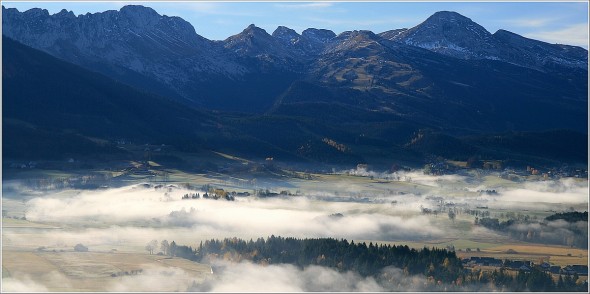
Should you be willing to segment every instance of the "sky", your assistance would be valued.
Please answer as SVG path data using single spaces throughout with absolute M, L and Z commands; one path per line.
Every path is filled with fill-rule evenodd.
M 117 10 L 127 4 L 139 4 L 151 7 L 161 14 L 171 16 L 179 16 L 192 24 L 199 35 L 212 40 L 221 40 L 240 32 L 252 23 L 271 33 L 280 25 L 289 27 L 300 33 L 305 29 L 310 27 L 330 29 L 337 34 L 350 30 L 370 30 L 376 33 L 399 28 L 409 28 L 419 24 L 435 12 L 443 10 L 454 11 L 472 19 L 492 33 L 501 28 L 531 38 L 547 42 L 580 46 L 588 49 L 588 3 L 584 1 L 524 2 L 471 2 L 463 1 L 457 2 L 427 1 L 413 2 L 390 1 L 386 2 L 331 2 L 326 1 L 306 2 L 287 2 L 265 1 L 252 2 L 242 1 L 187 1 L 181 2 L 159 1 L 113 1 L 93 2 L 1 1 L 6 8 L 17 8 L 20 12 L 35 7 L 47 9 L 51 15 L 65 9 L 73 11 L 75 15 L 113 10 Z

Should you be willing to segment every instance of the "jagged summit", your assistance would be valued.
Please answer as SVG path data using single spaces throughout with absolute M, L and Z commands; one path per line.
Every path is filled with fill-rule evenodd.
M 426 21 L 433 21 L 435 20 L 448 21 L 455 22 L 453 21 L 469 22 L 473 22 L 471 19 L 456 12 L 452 11 L 438 11 L 433 14 L 429 17 L 428 17 Z
M 444 11 L 440 11 L 435 13 L 419 25 L 402 32 L 390 38 L 392 40 L 401 42 L 410 45 L 420 47 L 450 56 L 462 58 L 494 58 L 493 54 L 489 56 L 496 44 L 492 39 L 492 35 L 484 28 L 470 19 L 456 12 Z
M 307 59 L 318 54 L 323 51 L 329 41 L 333 39 L 335 35 L 332 31 L 321 29 L 309 28 L 303 31 L 301 35 L 291 29 L 284 26 L 280 26 L 274 31 L 272 36 L 278 40 L 282 45 L 286 47 L 300 58 Z
M 373 39 L 378 38 L 376 34 L 371 31 L 367 30 L 354 30 L 352 31 L 345 31 L 336 36 L 337 39 L 358 38 L 366 38 Z
M 140 5 L 127 5 L 122 7 L 119 11 L 109 10 L 104 12 L 92 13 L 89 12 L 84 15 L 88 16 L 110 14 L 117 11 L 119 15 L 126 16 L 130 18 L 138 19 L 142 18 L 146 20 L 153 19 L 157 19 L 161 17 L 155 10 L 149 7 L 144 6 Z M 22 14 L 28 17 L 55 17 L 59 18 L 66 17 L 77 17 L 73 12 L 66 9 L 63 9 L 58 12 L 54 14 L 50 14 L 47 9 L 37 8 L 32 8 L 22 12 Z M 3 10 L 21 13 L 15 8 L 7 8 L 2 4 L 2 10 Z
M 452 38 L 456 36 L 462 36 L 459 34 L 467 34 L 472 37 L 483 38 L 488 38 L 491 34 L 486 29 L 469 18 L 456 12 L 446 11 L 440 11 L 433 14 L 422 23 L 415 27 L 414 30 L 422 30 L 427 29 L 433 31 L 433 33 L 443 33 L 442 37 Z
M 274 37 L 283 35 L 287 35 L 300 36 L 296 31 L 292 29 L 285 26 L 278 26 L 272 34 Z
M 159 21 L 161 17 L 156 11 L 151 8 L 139 5 L 126 5 L 119 10 L 119 14 L 127 18 L 131 21 L 133 25 L 141 27 L 151 27 L 156 25 Z
M 118 11 L 125 14 L 136 14 L 140 15 L 149 16 L 159 17 L 159 14 L 153 9 L 152 8 L 141 5 L 125 5 Z
M 272 36 L 266 32 L 267 31 L 255 25 L 256 24 L 251 24 L 241 32 L 235 35 L 228 37 L 224 42 L 226 48 L 232 48 L 236 46 L 242 46 L 242 43 L 246 43 L 250 46 L 260 42 L 271 42 Z
M 273 37 L 283 40 L 283 41 L 293 43 L 293 42 L 298 40 L 301 36 L 294 30 L 284 26 L 278 26 L 272 34 Z
M 23 12 L 24 15 L 28 17 L 46 17 L 50 15 L 47 9 L 36 8 L 32 8 Z M 14 10 L 18 11 L 17 9 Z
M 282 39 L 273 37 L 263 29 L 251 24 L 240 33 L 229 37 L 222 42 L 224 48 L 228 49 L 231 53 L 241 57 L 252 58 L 266 67 L 275 68 L 275 67 L 282 68 L 288 67 L 294 61 L 294 53 L 287 49 L 288 43 Z
M 547 65 L 557 64 L 563 66 L 587 69 L 588 63 L 588 51 L 580 47 L 557 44 L 552 44 L 528 38 L 522 36 L 506 30 L 501 29 L 492 35 L 501 44 L 500 46 L 507 49 L 511 56 L 518 56 L 518 60 L 513 60 L 514 63 L 527 64 L 538 68 L 542 68 Z M 511 61 L 510 56 L 506 56 L 505 59 Z
M 427 27 L 431 29 L 436 29 L 442 31 L 449 31 L 457 29 L 462 30 L 468 30 L 476 32 L 474 33 L 490 34 L 487 30 L 469 18 L 460 14 L 456 12 L 448 11 L 440 11 L 435 13 L 429 17 L 422 23 L 416 27 Z
M 351 30 L 337 35 L 330 30 L 310 28 L 298 33 L 283 25 L 271 33 L 252 24 L 223 41 L 210 41 L 198 35 L 192 25 L 178 17 L 160 15 L 150 8 L 134 5 L 121 9 L 75 16 L 66 11 L 51 15 L 41 8 L 21 13 L 14 9 L 3 9 L 3 33 L 6 46 L 13 46 L 3 76 L 10 79 L 24 73 L 29 76 L 19 80 L 18 87 L 4 87 L 10 91 L 3 99 L 19 106 L 33 89 L 37 98 L 52 107 L 39 107 L 38 111 L 55 110 L 42 116 L 31 115 L 29 106 L 20 109 L 28 116 L 10 117 L 30 123 L 43 118 L 60 128 L 70 130 L 68 123 L 80 113 L 85 122 L 83 136 L 92 136 L 96 131 L 124 129 L 142 136 L 159 125 L 164 135 L 183 128 L 177 144 L 179 148 L 201 145 L 222 150 L 232 146 L 264 158 L 270 155 L 279 158 L 277 151 L 307 159 L 331 158 L 336 161 L 365 162 L 362 157 L 391 159 L 388 155 L 414 154 L 415 149 L 406 149 L 406 144 L 419 129 L 430 128 L 462 136 L 482 132 L 501 133 L 506 131 L 565 129 L 587 133 L 587 51 L 577 47 L 549 44 L 502 31 L 492 34 L 468 18 L 452 12 L 438 12 L 414 28 L 387 31 L 380 34 L 364 30 Z M 146 104 L 138 92 L 136 102 L 125 104 L 120 115 L 102 118 L 96 116 L 95 110 L 113 108 L 107 101 L 117 98 L 112 105 L 119 105 L 131 90 L 115 95 L 118 87 L 77 78 L 90 75 L 86 71 L 98 72 L 144 93 L 154 93 L 182 105 L 182 110 L 168 109 L 151 103 L 154 112 L 145 112 Z M 139 111 L 147 118 L 144 123 L 130 118 L 113 127 L 116 117 L 127 118 L 127 108 Z M 182 115 L 183 111 L 196 108 L 224 120 L 205 120 L 198 114 Z M 44 51 L 56 58 L 29 58 L 37 54 L 15 42 Z M 431 146 L 453 146 L 457 141 L 432 137 Z M 65 61 L 83 67 L 74 76 Z M 333 140 L 350 147 L 351 152 L 334 148 Z M 64 113 L 62 104 L 75 111 Z M 128 125 L 137 122 L 137 128 Z
M 56 16 L 67 18 L 74 18 L 76 17 L 73 11 L 69 11 L 65 9 L 62 9 L 61 11 L 56 14 Z
M 141 5 L 136 5 L 132 4 L 130 5 L 126 5 L 122 7 L 119 9 L 119 13 L 126 15 L 141 15 L 147 17 L 160 17 L 160 14 L 153 9 L 153 8 Z
M 276 39 L 284 46 L 289 47 L 293 47 L 293 48 L 301 45 L 302 40 L 302 36 L 300 35 L 295 31 L 294 30 L 284 26 L 280 26 L 272 33 L 272 37 Z
M 407 30 L 394 30 L 382 33 L 381 36 L 387 39 L 422 48 L 445 55 L 463 59 L 485 59 L 501 61 L 545 71 L 546 65 L 568 67 L 587 68 L 587 50 L 578 47 L 563 45 L 557 45 L 527 38 L 506 30 L 499 30 L 493 35 L 484 28 L 469 18 L 455 12 L 441 11 L 434 14 L 420 24 Z
M 250 24 L 241 32 L 235 35 L 231 36 L 224 40 L 224 47 L 228 48 L 241 47 L 245 46 L 250 47 L 254 46 L 263 45 L 265 44 L 257 44 L 261 42 L 264 43 L 272 42 L 272 36 L 266 32 L 267 31 L 257 26 L 254 24 Z M 243 49 L 246 50 L 246 48 L 238 48 L 235 50 L 239 50 Z
M 243 30 L 240 34 L 254 35 L 255 34 L 266 35 L 270 36 L 265 30 L 259 27 L 258 28 L 255 24 L 251 24 Z
M 161 15 L 151 8 L 139 5 L 127 5 L 118 10 L 110 10 L 102 12 L 82 14 L 78 16 L 64 10 L 52 15 L 41 9 L 31 9 L 21 13 L 14 9 L 3 9 L 3 34 L 24 44 L 44 51 L 62 59 L 84 66 L 99 64 L 94 70 L 110 76 L 118 78 L 135 86 L 148 85 L 158 88 L 157 93 L 170 96 L 175 95 L 188 96 L 192 91 L 187 81 L 194 77 L 200 77 L 201 72 L 226 75 L 231 75 L 245 71 L 230 60 L 221 60 L 218 53 L 210 49 L 214 43 L 198 35 L 192 25 L 181 18 Z
M 303 36 L 311 40 L 313 40 L 321 43 L 325 43 L 336 37 L 336 35 L 333 31 L 325 29 L 308 28 L 302 32 L 302 36 Z

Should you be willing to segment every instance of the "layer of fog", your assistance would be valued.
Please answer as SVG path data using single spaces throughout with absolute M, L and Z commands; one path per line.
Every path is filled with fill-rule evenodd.
M 410 183 L 414 185 L 416 194 L 426 196 L 432 195 L 444 197 L 446 202 L 466 204 L 473 208 L 477 206 L 486 206 L 499 209 L 559 211 L 567 209 L 571 206 L 581 209 L 588 204 L 588 181 L 572 178 L 568 178 L 518 182 L 509 182 L 504 185 L 500 182 L 496 182 L 491 178 L 500 176 L 501 174 L 492 172 L 488 174 L 489 178 L 455 174 L 451 175 L 426 175 L 420 171 L 400 171 L 392 173 L 370 171 L 360 168 L 340 172 L 350 175 Z M 480 191 L 495 190 L 499 194 L 491 195 L 477 195 Z M 447 197 L 451 195 L 463 195 L 459 197 Z M 418 203 L 427 207 L 426 203 Z
M 509 229 L 512 230 L 526 233 L 530 231 L 539 231 L 543 229 L 545 234 L 550 234 L 567 233 L 572 234 L 572 230 L 571 232 L 570 229 L 575 229 L 579 231 L 588 231 L 588 221 L 580 221 L 572 223 L 567 222 L 564 220 L 559 219 L 554 221 L 544 222 L 543 224 L 539 223 L 520 223 L 510 226 Z
M 342 272 L 326 267 L 312 265 L 302 269 L 286 264 L 274 264 L 263 266 L 248 262 L 230 263 L 223 261 L 217 261 L 214 267 L 223 269 L 204 283 L 188 288 L 192 291 L 203 292 L 207 291 L 212 292 L 408 292 L 445 291 L 445 285 L 437 286 L 434 280 L 429 280 L 425 275 L 410 275 L 395 267 L 391 266 L 381 269 L 377 275 L 369 277 L 363 277 L 352 271 Z M 468 286 L 462 289 L 466 291 L 483 290 L 489 289 L 473 289 Z
M 346 170 L 338 173 L 356 176 L 369 177 L 386 180 L 410 182 L 433 187 L 439 187 L 447 183 L 458 183 L 462 182 L 464 183 L 468 182 L 468 177 L 461 175 L 431 175 L 425 174 L 421 171 L 400 171 L 391 173 L 387 172 L 381 172 L 371 171 L 361 168 Z
M 66 232 L 50 232 L 54 235 L 70 234 L 78 226 L 97 227 L 98 231 L 92 233 L 100 235 L 100 231 L 110 231 L 130 230 L 137 225 L 152 230 L 163 228 L 176 228 L 189 231 L 196 235 L 224 235 L 230 237 L 236 235 L 266 236 L 275 235 L 302 237 L 327 237 L 370 240 L 406 240 L 441 237 L 445 234 L 429 217 L 418 214 L 421 203 L 428 203 L 424 199 L 408 196 L 398 204 L 313 201 L 303 197 L 255 198 L 239 198 L 235 201 L 200 199 L 181 200 L 182 194 L 195 192 L 177 188 L 165 196 L 164 191 L 138 186 L 131 186 L 112 190 L 83 192 L 73 197 L 41 197 L 28 201 L 26 215 L 27 219 L 35 222 L 56 223 L 71 228 Z M 114 239 L 118 234 L 106 234 L 100 237 Z M 107 229 L 98 229 L 106 225 L 115 226 Z
M 26 293 L 39 292 L 49 292 L 52 288 L 57 287 L 61 289 L 70 289 L 72 286 L 67 277 L 58 271 L 54 271 L 43 274 L 33 277 L 27 273 L 15 272 L 11 272 L 9 277 L 2 277 L 2 292 L 22 292 Z
M 375 277 L 363 277 L 352 271 L 342 272 L 326 267 L 312 265 L 302 269 L 286 264 L 275 264 L 263 266 L 247 262 L 231 263 L 220 261 L 215 264 L 215 268 L 222 268 L 221 272 L 205 282 L 189 289 L 193 291 L 228 292 L 374 292 L 397 291 L 431 291 L 436 289 L 432 283 L 428 282 L 426 276 L 404 274 L 401 269 L 393 267 L 385 267 Z
M 204 280 L 195 276 L 194 273 L 175 267 L 167 267 L 152 265 L 148 266 L 139 274 L 119 277 L 103 283 L 98 291 L 117 292 L 160 292 L 164 291 L 189 292 L 372 292 L 395 291 L 418 291 L 429 290 L 426 277 L 421 275 L 411 276 L 404 274 L 402 270 L 394 267 L 385 267 L 377 277 L 363 277 L 353 271 L 341 272 L 334 269 L 325 267 L 312 265 L 302 269 L 292 265 L 284 264 L 259 265 L 246 261 L 238 263 L 231 263 L 223 261 L 214 262 L 215 273 Z M 8 292 L 47 292 L 69 287 L 75 287 L 70 282 L 69 278 L 58 272 L 52 272 L 34 280 L 28 274 L 20 274 L 14 277 L 3 278 L 2 290 Z
M 191 273 L 176 267 L 167 267 L 151 265 L 146 265 L 146 267 L 140 274 L 124 276 L 110 279 L 100 285 L 98 289 L 92 289 L 93 291 L 120 292 L 181 292 L 185 292 L 191 287 L 193 282 L 202 282 Z M 34 278 L 27 274 L 19 273 L 13 273 L 11 277 L 6 277 L 2 279 L 2 292 L 23 292 L 27 293 L 36 292 L 44 292 L 59 291 L 66 288 L 69 291 L 76 290 L 76 284 L 71 281 L 78 279 L 74 277 L 69 277 L 56 271 L 45 274 L 39 275 Z
M 559 212 L 573 206 L 583 209 L 588 205 L 588 182 L 576 180 L 569 178 L 565 179 L 544 181 L 528 182 L 523 183 L 522 187 L 501 190 L 497 196 L 486 196 L 481 198 L 491 203 L 490 207 L 506 209 L 533 210 L 555 211 Z
M 343 202 L 316 200 L 312 197 L 238 198 L 234 201 L 201 199 L 181 200 L 182 194 L 198 192 L 178 188 L 167 191 L 137 185 L 107 190 L 55 192 L 27 201 L 25 205 L 27 220 L 63 226 L 64 230 L 38 230 L 26 233 L 22 230 L 3 230 L 3 245 L 22 247 L 45 246 L 70 250 L 76 243 L 83 243 L 92 251 L 98 249 L 131 247 L 141 250 L 150 239 L 175 241 L 179 244 L 196 246 L 200 240 L 228 237 L 253 238 L 275 235 L 301 237 L 329 237 L 353 240 L 417 240 L 453 237 L 456 232 L 451 228 L 440 226 L 436 217 L 420 215 L 420 207 L 435 208 L 431 196 L 443 197 L 445 202 L 468 204 L 471 208 L 480 205 L 511 210 L 526 209 L 558 210 L 563 207 L 588 204 L 588 183 L 571 179 L 552 181 L 527 182 L 499 189 L 482 183 L 464 184 L 465 196 L 451 197 L 441 192 L 447 183 L 460 187 L 465 176 L 432 176 L 406 172 L 408 182 L 429 186 L 419 194 L 369 193 L 366 185 L 346 182 L 335 183 L 330 190 L 304 191 L 308 195 L 345 198 L 353 194 L 364 194 L 371 200 L 380 199 L 385 200 L 380 202 Z M 245 263 L 228 267 L 224 275 L 198 286 L 201 290 L 222 291 L 303 291 L 382 291 L 381 285 L 371 278 L 366 279 L 352 273 L 340 273 L 330 269 L 311 267 L 302 270 L 288 265 L 271 265 L 267 267 Z M 157 268 L 136 276 L 122 277 L 118 283 L 108 285 L 108 291 L 152 291 L 154 285 L 166 285 L 180 291 L 193 287 L 191 278 L 184 271 Z M 48 285 L 36 284 L 28 275 L 3 279 L 3 291 L 45 291 Z M 406 278 L 398 290 L 424 289 L 422 277 Z M 482 227 L 474 227 L 469 233 L 473 235 L 489 235 L 491 239 L 495 233 Z M 568 230 L 563 221 L 548 222 L 557 234 Z M 538 229 L 538 224 L 520 225 L 511 228 L 522 233 Z M 498 195 L 478 195 L 475 191 L 491 189 L 498 189 Z M 271 288 L 257 289 L 246 288 L 253 285 L 267 285 Z M 389 269 L 392 276 L 402 276 L 398 269 Z M 18 193 L 19 185 L 11 187 Z M 338 287 L 330 288 L 333 282 Z M 137 285 L 148 285 L 144 289 Z
M 30 276 L 22 274 L 15 278 L 13 277 L 8 277 L 2 278 L 2 292 L 21 292 L 25 293 L 42 292 L 50 292 L 46 286 L 31 279 Z
M 370 191 L 363 183 L 335 182 L 331 189 L 340 193 L 321 191 L 314 192 L 318 200 L 314 200 L 310 197 L 276 197 L 272 198 L 236 197 L 236 201 L 199 199 L 181 200 L 183 194 L 197 192 L 179 188 L 168 190 L 136 185 L 107 190 L 79 191 L 74 195 L 59 192 L 30 200 L 26 204 L 26 219 L 33 221 L 58 224 L 70 228 L 84 227 L 97 228 L 96 234 L 112 231 L 133 231 L 137 226 L 148 236 L 162 234 L 162 228 L 174 229 L 185 234 L 192 233 L 199 236 L 265 236 L 276 235 L 302 237 L 328 237 L 369 240 L 417 240 L 427 238 L 432 239 L 444 236 L 450 236 L 453 232 L 438 225 L 436 218 L 419 214 L 422 207 L 435 208 L 437 204 L 429 198 L 433 196 L 443 198 L 445 203 L 450 202 L 472 208 L 482 205 L 492 208 L 513 209 L 539 209 L 548 210 L 571 205 L 588 203 L 587 183 L 570 179 L 563 179 L 558 181 L 526 182 L 515 188 L 498 189 L 499 195 L 482 195 L 467 191 L 475 188 L 465 184 L 465 196 L 448 197 L 435 187 L 423 194 L 395 194 L 364 192 L 371 202 L 323 201 L 324 197 L 339 197 L 346 200 L 348 194 Z M 414 181 L 441 184 L 441 177 L 415 173 L 404 173 Z M 79 230 L 52 234 L 85 234 L 89 229 Z M 444 181 L 462 180 L 464 176 L 447 176 Z M 119 234 L 104 233 L 104 237 L 112 239 Z M 486 190 L 485 186 L 478 184 L 477 189 Z M 309 195 L 313 192 L 303 191 Z
M 333 269 L 319 266 L 311 266 L 301 269 L 289 264 L 275 264 L 263 266 L 247 262 L 243 262 L 235 264 L 230 264 L 223 262 L 217 262 L 215 268 L 223 268 L 223 270 L 205 283 L 198 285 L 190 290 L 197 291 L 224 292 L 305 292 L 309 291 L 318 292 L 343 291 L 348 292 L 372 292 L 385 290 L 371 277 L 364 278 L 353 272 L 341 273 Z
M 33 232 L 29 232 L 23 229 L 13 229 L 9 228 L 3 230 L 3 247 L 17 247 L 21 249 L 36 250 L 42 246 L 46 250 L 58 250 L 73 251 L 73 247 L 77 244 L 80 243 L 88 247 L 90 251 L 109 251 L 116 248 L 119 251 L 130 250 L 132 251 L 143 250 L 145 244 L 151 240 L 155 239 L 160 240 L 176 240 L 179 244 L 193 245 L 199 241 L 220 236 L 219 234 L 211 235 L 197 234 L 189 228 L 157 228 L 108 226 L 110 227 L 82 228 L 63 230 L 50 229 L 46 230 L 36 230 Z
M 106 291 L 111 292 L 146 292 L 163 291 L 186 292 L 195 280 L 195 277 L 190 273 L 182 269 L 175 267 L 165 267 L 153 266 L 144 270 L 138 275 L 124 276 L 106 285 Z

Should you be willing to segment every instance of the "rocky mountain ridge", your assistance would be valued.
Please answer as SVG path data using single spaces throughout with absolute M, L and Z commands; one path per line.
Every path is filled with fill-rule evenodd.
M 51 15 L 45 10 L 37 8 L 23 12 L 3 7 L 3 35 L 66 60 L 106 74 L 137 86 L 153 82 L 168 90 L 160 94 L 173 94 L 191 100 L 196 89 L 191 84 L 222 78 L 239 79 L 245 75 L 259 72 L 261 67 L 296 72 L 305 76 L 310 69 L 306 64 L 311 60 L 323 57 L 343 48 L 354 50 L 367 45 L 363 39 L 350 35 L 366 35 L 375 41 L 386 40 L 422 48 L 444 55 L 462 59 L 486 59 L 497 60 L 544 71 L 559 67 L 587 69 L 587 51 L 578 47 L 563 45 L 555 45 L 533 40 L 502 30 L 492 34 L 470 19 L 455 12 L 437 12 L 422 23 L 410 29 L 399 29 L 377 34 L 366 31 L 348 31 L 337 35 L 330 30 L 310 28 L 300 34 L 289 28 L 280 26 L 271 34 L 252 24 L 242 32 L 219 42 L 215 42 L 198 35 L 192 25 L 180 18 L 161 15 L 151 8 L 138 5 L 128 5 L 118 11 L 112 10 L 93 14 L 89 13 L 77 16 L 67 10 Z M 243 57 L 254 59 L 256 66 L 244 61 Z
M 547 43 L 526 38 L 514 33 L 504 30 L 500 30 L 492 34 L 484 28 L 470 19 L 455 12 L 443 11 L 434 14 L 422 23 L 405 31 L 398 31 L 394 34 L 383 35 L 387 39 L 423 48 L 446 55 L 464 59 L 484 59 L 497 60 L 544 71 L 548 67 L 560 66 L 587 69 L 588 58 L 587 50 L 580 47 Z
M 123 136 L 138 140 L 154 140 L 186 151 L 207 149 L 263 159 L 269 156 L 284 160 L 356 164 L 360 162 L 387 164 L 393 160 L 405 160 L 420 165 L 425 156 L 436 155 L 463 160 L 472 157 L 513 160 L 516 155 L 522 163 L 541 158 L 587 162 L 583 141 L 587 130 L 587 50 L 578 47 L 549 44 L 502 31 L 491 34 L 464 16 L 450 12 L 439 12 L 415 28 L 392 30 L 380 33 L 358 30 L 336 34 L 329 30 L 309 28 L 300 34 L 286 27 L 279 27 L 271 34 L 254 24 L 223 41 L 211 41 L 198 35 L 191 25 L 179 18 L 161 15 L 149 7 L 125 6 L 122 10 L 76 16 L 65 10 L 53 15 L 39 8 L 23 12 L 3 8 L 3 58 L 8 61 L 3 68 L 4 131 L 11 136 L 6 149 L 21 156 L 34 154 L 34 148 L 24 153 L 22 146 L 42 146 L 54 156 L 62 156 L 71 138 L 75 138 L 83 152 L 90 143 L 86 136 L 112 142 Z M 527 142 L 504 144 L 502 138 L 493 148 L 486 145 L 490 137 L 513 132 L 533 132 L 539 140 L 531 147 Z M 556 129 L 561 141 L 559 148 L 548 148 L 553 137 L 546 131 Z M 429 134 L 417 144 L 412 144 L 417 134 Z M 64 139 L 57 145 L 48 140 L 55 135 Z M 575 156 L 563 155 L 575 145 Z M 465 148 L 456 148 L 456 142 L 461 142 Z
M 575 121 L 588 113 L 578 111 L 587 100 L 587 50 L 573 46 L 548 44 L 501 30 L 493 34 L 470 19 L 455 12 L 442 11 L 434 14 L 422 23 L 412 28 L 391 30 L 377 34 L 363 30 L 348 31 L 338 34 L 324 29 L 308 28 L 300 34 L 282 25 L 270 34 L 252 23 L 240 33 L 221 41 L 212 41 L 200 36 L 190 24 L 180 18 L 161 15 L 149 7 L 130 5 L 118 10 L 77 16 L 65 10 L 53 15 L 42 9 L 32 9 L 24 12 L 3 8 L 3 35 L 24 44 L 142 90 L 178 100 L 188 106 L 211 110 L 256 114 L 281 113 L 296 106 L 302 114 L 309 107 L 319 109 L 313 100 L 323 88 L 333 88 L 334 95 L 327 95 L 323 102 L 352 107 L 365 115 L 370 112 L 393 115 L 459 132 L 522 130 L 542 130 L 550 128 L 588 129 Z M 308 98 L 294 97 L 292 91 L 308 94 Z M 548 120 L 544 118 L 552 113 L 564 119 Z M 524 112 L 530 112 L 531 118 L 520 116 Z

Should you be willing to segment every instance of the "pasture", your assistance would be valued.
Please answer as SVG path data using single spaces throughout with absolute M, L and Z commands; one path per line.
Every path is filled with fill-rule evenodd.
M 118 289 L 125 289 L 126 284 L 144 278 L 150 278 L 154 275 L 164 274 L 169 283 L 160 283 L 163 287 L 150 289 L 149 291 L 186 291 L 186 287 L 194 281 L 200 283 L 212 275 L 210 266 L 176 258 L 169 258 L 162 256 L 128 252 L 76 252 L 72 251 L 58 252 L 47 251 L 41 252 L 8 249 L 3 251 L 3 279 L 14 279 L 44 285 L 49 291 L 68 292 L 81 292 L 110 291 Z

